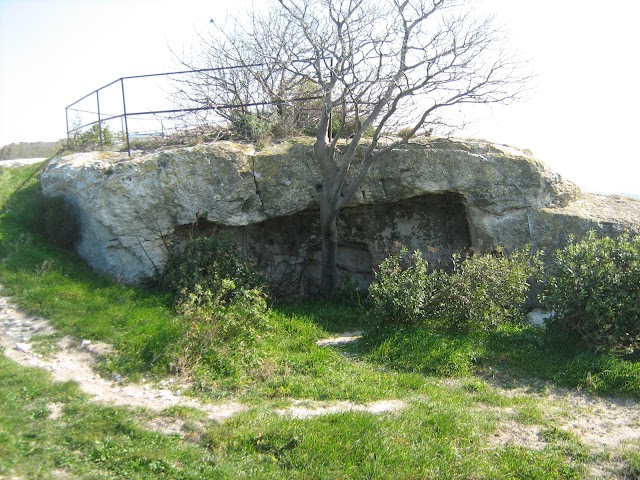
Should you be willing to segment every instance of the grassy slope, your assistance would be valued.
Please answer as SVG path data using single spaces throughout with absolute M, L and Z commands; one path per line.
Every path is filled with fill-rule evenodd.
M 45 372 L 19 367 L 0 356 L 0 475 L 21 475 L 27 478 L 49 478 L 57 469 L 78 478 L 525 478 L 579 478 L 592 457 L 577 439 L 552 438 L 548 447 L 540 451 L 514 446 L 488 448 L 486 442 L 503 414 L 493 406 L 511 407 L 517 416 L 541 424 L 549 433 L 554 431 L 535 402 L 522 397 L 506 398 L 467 376 L 479 369 L 506 367 L 515 372 L 608 392 L 638 395 L 638 365 L 593 357 L 545 343 L 534 328 L 504 332 L 484 342 L 472 338 L 435 336 L 419 329 L 377 333 L 352 348 L 361 360 L 346 358 L 336 350 L 315 346 L 315 339 L 362 325 L 363 312 L 361 308 L 317 304 L 281 306 L 270 311 L 272 330 L 256 344 L 257 372 L 242 372 L 208 384 L 206 375 L 196 385 L 201 396 L 234 396 L 253 405 L 248 411 L 221 424 L 205 423 L 196 412 L 179 411 L 164 412 L 185 422 L 184 436 L 159 434 L 143 428 L 152 415 L 147 412 L 100 406 L 87 401 L 74 384 L 54 384 Z M 0 170 L 0 282 L 22 307 L 49 318 L 60 333 L 114 343 L 116 352 L 101 368 L 127 374 L 163 375 L 169 371 L 171 347 L 184 333 L 165 292 L 121 286 L 89 271 L 76 257 L 49 247 L 27 227 L 34 224 L 37 207 L 37 167 Z M 272 407 L 291 398 L 367 401 L 389 398 L 407 398 L 410 407 L 399 414 L 378 416 L 362 413 L 348 413 L 305 420 L 288 419 L 273 413 Z M 591 386 L 598 362 L 615 362 L 607 367 L 623 380 Z M 435 376 L 467 375 L 459 387 L 444 386 Z M 626 469 L 638 468 L 639 459 L 631 451 L 624 453 Z M 62 412 L 58 419 L 50 415 L 56 408 Z

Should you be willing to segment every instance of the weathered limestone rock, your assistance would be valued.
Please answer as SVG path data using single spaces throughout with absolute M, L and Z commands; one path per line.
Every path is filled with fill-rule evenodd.
M 570 235 L 580 238 L 591 229 L 606 235 L 614 236 L 626 231 L 634 235 L 640 233 L 640 200 L 627 197 L 591 194 L 583 193 L 579 198 L 563 207 L 557 208 L 543 208 L 534 212 L 534 223 L 541 226 L 538 233 L 538 242 L 547 252 L 551 253 L 565 245 Z
M 321 190 L 320 175 L 307 139 L 279 144 L 258 153 L 250 146 L 227 142 L 128 156 L 114 153 L 79 153 L 52 160 L 41 178 L 46 195 L 63 195 L 79 209 L 83 236 L 77 250 L 94 268 L 133 283 L 163 268 L 170 243 L 184 237 L 185 231 L 196 229 L 207 232 L 222 229 L 230 230 L 238 241 L 289 292 L 314 291 L 319 270 L 318 196 Z M 497 247 L 515 248 L 529 245 L 549 251 L 564 244 L 568 233 L 580 234 L 591 228 L 611 232 L 640 230 L 640 201 L 582 194 L 577 186 L 562 179 L 543 164 L 520 150 L 479 141 L 428 139 L 396 149 L 374 167 L 349 206 L 339 215 L 339 267 L 363 286 L 371 280 L 371 269 L 399 244 L 422 250 L 431 262 L 447 261 L 451 253 L 471 248 L 480 251 Z

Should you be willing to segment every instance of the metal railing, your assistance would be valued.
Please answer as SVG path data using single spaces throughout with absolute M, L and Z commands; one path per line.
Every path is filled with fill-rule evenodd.
M 131 136 L 165 136 L 165 124 L 174 121 L 177 115 L 205 111 L 214 111 L 265 106 L 282 104 L 284 102 L 272 101 L 211 105 L 182 108 L 175 108 L 176 103 L 170 97 L 175 94 L 175 85 L 167 83 L 169 79 L 181 76 L 188 76 L 208 72 L 259 67 L 264 65 L 257 64 L 159 73 L 122 77 L 107 84 L 91 92 L 65 107 L 65 112 L 68 142 L 88 128 L 98 124 L 97 132 L 101 149 L 105 143 L 103 125 L 119 120 L 122 143 L 129 155 L 131 155 Z M 133 95 L 133 99 L 139 101 L 137 106 L 131 107 L 130 91 L 132 83 L 147 81 L 151 79 L 157 79 L 166 83 L 165 87 L 170 86 L 173 91 L 165 90 L 162 98 L 158 99 L 156 95 L 164 89 L 159 84 L 140 89 Z M 155 130 L 132 128 L 131 122 L 133 121 L 147 120 L 155 122 Z M 163 103 L 162 109 L 139 104 L 140 98 L 148 98 L 149 94 L 155 94 L 156 98 L 150 101 Z M 322 97 L 313 96 L 301 98 L 290 99 L 285 103 L 316 100 Z M 188 84 L 188 80 L 176 80 Z M 109 97 L 109 101 L 105 102 L 105 97 Z M 172 117 L 158 118 L 167 115 Z M 85 120 L 88 115 L 90 120 Z
M 130 124 L 132 118 L 154 115 L 160 115 L 184 113 L 213 109 L 209 107 L 173 108 L 136 110 L 132 111 L 127 109 L 127 99 L 125 83 L 133 80 L 148 79 L 157 77 L 165 79 L 172 76 L 192 74 L 208 71 L 213 71 L 236 67 L 222 67 L 224 68 L 169 72 L 122 77 L 107 84 L 91 92 L 65 107 L 67 138 L 69 142 L 73 136 L 78 134 L 88 127 L 98 125 L 99 144 L 102 149 L 105 142 L 103 124 L 115 120 L 121 120 L 121 131 L 126 142 L 126 151 L 131 155 Z M 106 113 L 101 102 L 101 93 L 114 86 L 119 86 L 119 94 L 121 99 L 120 108 L 120 113 Z M 92 97 L 95 98 L 95 110 L 90 110 L 91 106 L 83 108 L 79 107 Z M 96 120 L 85 122 L 81 120 L 83 115 L 97 116 Z M 70 127 L 70 113 L 76 115 L 76 122 Z

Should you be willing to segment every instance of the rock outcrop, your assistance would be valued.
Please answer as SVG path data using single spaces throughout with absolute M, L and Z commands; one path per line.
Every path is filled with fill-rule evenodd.
M 163 268 L 170 246 L 196 231 L 207 234 L 219 229 L 230 230 L 240 244 L 260 265 L 292 291 L 313 291 L 319 271 L 318 199 L 322 186 L 311 146 L 304 140 L 279 144 L 257 153 L 251 146 L 226 142 L 135 155 L 131 158 L 119 153 L 78 153 L 52 160 L 42 176 L 42 187 L 46 195 L 62 195 L 77 207 L 81 221 L 82 239 L 77 249 L 92 267 L 128 282 L 136 282 Z M 339 266 L 353 279 L 364 285 L 370 281 L 372 268 L 399 244 L 422 250 L 431 262 L 446 261 L 453 252 L 469 249 L 484 251 L 500 245 L 510 249 L 530 245 L 537 249 L 552 250 L 564 244 L 569 233 L 581 234 L 591 228 L 612 232 L 640 230 L 640 201 L 615 197 L 587 195 L 523 151 L 480 141 L 430 139 L 395 149 L 372 169 L 357 195 L 339 216 Z
M 43 158 L 49 158 L 62 148 L 66 142 L 66 140 L 60 140 L 56 142 L 22 142 L 9 144 L 0 148 L 0 161 L 18 159 Z

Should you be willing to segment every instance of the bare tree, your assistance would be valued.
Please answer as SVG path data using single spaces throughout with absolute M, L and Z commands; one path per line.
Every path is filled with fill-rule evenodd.
M 201 102 L 219 103 L 221 99 L 241 105 L 268 103 L 263 110 L 252 110 L 258 115 L 277 115 L 300 100 L 300 93 L 305 91 L 317 97 L 316 101 L 304 100 L 316 110 L 312 116 L 315 135 L 314 154 L 321 171 L 320 223 L 322 243 L 321 294 L 329 294 L 335 286 L 337 277 L 338 212 L 351 200 L 374 163 L 424 128 L 459 126 L 454 118 L 443 115 L 453 107 L 468 104 L 508 103 L 519 98 L 529 80 L 522 62 L 506 52 L 504 36 L 490 18 L 478 19 L 463 0 L 277 0 L 265 14 L 255 12 L 219 27 L 202 45 L 200 63 L 186 62 L 190 67 L 237 65 L 242 66 L 211 78 L 203 78 L 198 87 L 201 92 L 208 89 Z M 402 136 L 388 136 L 403 125 Z M 349 136 L 343 135 L 349 126 Z

